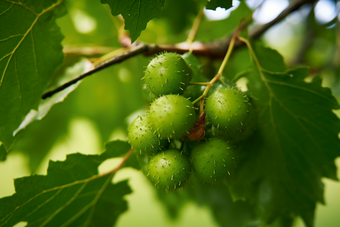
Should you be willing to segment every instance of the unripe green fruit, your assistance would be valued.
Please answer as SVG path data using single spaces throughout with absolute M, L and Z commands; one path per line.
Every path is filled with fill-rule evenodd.
M 231 84 L 227 83 L 226 82 L 222 83 L 219 81 L 218 81 L 214 83 L 211 87 L 207 95 L 208 97 L 210 96 L 218 90 L 224 89 L 228 88 L 237 90 L 237 88 L 232 86 Z
M 224 179 L 232 168 L 233 166 L 234 151 L 230 145 L 226 141 L 216 138 L 212 138 L 206 142 L 202 142 L 198 145 L 193 148 L 191 155 L 192 163 L 195 174 L 201 179 L 205 182 L 216 183 Z
M 257 123 L 256 114 L 252 105 L 250 106 L 249 107 L 249 115 L 241 126 L 236 129 L 227 129 L 217 128 L 213 126 L 208 132 L 208 137 L 215 137 L 223 139 L 230 142 L 232 144 L 236 144 L 241 142 L 247 139 L 252 135 L 256 128 Z
M 190 175 L 191 168 L 189 159 L 186 156 L 182 155 L 180 151 L 176 149 L 171 149 L 159 153 L 152 157 L 149 163 L 148 168 L 148 172 L 147 176 L 152 183 L 158 188 L 169 190 L 174 190 L 183 186 L 184 186 Z
M 221 130 L 236 130 L 243 126 L 249 116 L 249 108 L 250 104 L 248 98 L 242 91 L 228 88 L 217 90 L 206 100 L 206 113 L 207 119 L 212 125 L 218 129 L 221 128 Z
M 158 137 L 163 138 L 172 139 L 177 139 L 189 133 L 190 130 L 195 123 L 196 122 L 195 111 L 191 102 L 182 96 L 176 95 L 167 95 L 161 97 L 157 99 L 151 104 L 150 111 L 150 117 L 151 127 L 155 130 Z
M 157 96 L 169 94 L 182 94 L 190 81 L 192 76 L 192 72 L 182 57 L 176 53 L 166 52 L 155 57 L 149 64 L 146 69 L 145 74 L 145 83 L 153 94 Z
M 128 130 L 128 138 L 131 145 L 135 150 L 135 151 L 140 153 L 144 153 L 148 155 L 152 155 L 164 149 L 170 143 L 165 139 L 161 139 L 157 137 L 154 133 L 154 132 L 150 126 L 149 118 L 149 114 L 145 114 L 147 115 L 139 116 L 133 121 Z

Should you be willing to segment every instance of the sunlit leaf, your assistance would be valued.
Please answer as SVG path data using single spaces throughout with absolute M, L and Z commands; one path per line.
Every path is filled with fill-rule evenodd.
M 19 131 L 25 128 L 29 124 L 35 120 L 41 120 L 49 112 L 53 105 L 57 103 L 62 102 L 73 90 L 77 88 L 77 87 L 81 81 L 74 84 L 63 90 L 55 94 L 51 97 L 45 100 L 41 99 L 39 105 L 38 110 L 32 109 L 26 116 L 24 120 L 20 125 L 14 132 L 14 135 Z M 55 83 L 53 87 L 59 86 L 66 82 L 68 82 L 72 77 L 80 75 L 84 73 L 93 68 L 92 63 L 85 59 L 84 59 L 79 62 L 73 66 L 67 69 L 64 73 L 59 79 L 59 81 Z
M 113 226 L 120 214 L 127 210 L 127 205 L 123 197 L 131 192 L 131 190 L 125 181 L 113 184 L 111 183 L 114 172 L 98 175 L 98 168 L 101 163 L 107 159 L 119 156 L 123 152 L 127 153 L 130 146 L 125 142 L 116 141 L 111 143 L 110 148 L 100 155 L 85 155 L 78 153 L 68 155 L 65 161 L 50 161 L 46 176 L 40 175 L 35 175 L 27 177 L 19 178 L 14 181 L 16 193 L 9 197 L 2 198 L 0 201 L 0 226 L 12 226 L 21 221 L 28 222 L 28 226 Z
M 339 118 L 331 111 L 340 107 L 329 89 L 321 86 L 321 79 L 317 76 L 310 84 L 304 81 L 308 73 L 308 68 L 300 68 L 282 72 L 272 72 L 265 69 L 269 67 L 280 69 L 284 61 L 277 52 L 262 47 L 258 58 L 264 69 L 260 72 L 254 65 L 254 72 L 248 75 L 249 83 L 248 87 L 254 97 L 254 104 L 258 112 L 258 129 L 251 141 L 244 143 L 241 147 L 242 151 L 239 164 L 231 179 L 234 196 L 249 199 L 256 202 L 264 221 L 270 222 L 282 214 L 289 213 L 302 216 L 307 226 L 312 226 L 316 202 L 324 203 L 323 192 L 323 185 L 320 177 L 326 177 L 337 180 L 336 173 L 335 158 L 340 155 L 340 142 L 338 135 L 340 128 Z
M 59 29 L 55 23 L 55 19 L 61 16 L 66 12 L 62 0 L 47 0 L 45 1 L 26 1 L 23 3 L 15 1 L 1 1 L 0 6 L 1 10 L 0 17 L 0 115 L 0 140 L 8 151 L 11 147 L 13 142 L 13 132 L 20 124 L 24 118 L 31 109 L 37 109 L 41 96 L 54 73 L 62 63 L 63 59 L 62 47 L 60 43 L 63 37 Z

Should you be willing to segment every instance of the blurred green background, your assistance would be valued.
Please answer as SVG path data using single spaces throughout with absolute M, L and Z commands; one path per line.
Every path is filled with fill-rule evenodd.
M 149 106 L 141 94 L 141 80 L 144 68 L 152 57 L 138 56 L 108 68 L 87 78 L 61 103 L 54 106 L 45 118 L 31 124 L 18 134 L 19 141 L 5 162 L 0 162 L 0 197 L 14 194 L 13 179 L 34 173 L 45 174 L 49 159 L 56 160 L 64 160 L 66 154 L 77 152 L 88 154 L 95 154 L 103 151 L 105 142 L 116 139 L 127 140 L 127 128 L 136 113 L 144 110 Z M 340 5 L 339 1 L 322 0 L 315 5 L 308 5 L 295 12 L 266 32 L 260 41 L 280 52 L 289 66 L 307 65 L 311 67 L 310 79 L 317 74 L 324 77 L 323 85 L 332 88 L 333 93 L 340 101 Z M 69 13 L 57 21 L 65 37 L 63 43 L 69 54 L 65 58 L 64 67 L 55 76 L 82 60 L 82 54 L 75 51 L 87 47 L 100 53 L 119 48 L 117 25 L 120 21 L 110 15 L 110 11 L 107 5 L 101 5 L 98 0 L 70 0 L 65 2 Z M 158 199 L 156 191 L 141 172 L 127 168 L 118 172 L 113 181 L 119 181 L 128 178 L 134 193 L 127 196 L 129 210 L 119 218 L 117 226 L 170 226 L 219 226 L 208 207 L 189 202 L 183 206 L 177 219 L 170 218 L 166 209 Z M 240 5 L 240 1 L 233 1 L 234 7 L 229 10 L 206 11 L 197 35 L 197 40 L 209 41 L 227 36 L 238 24 L 240 19 L 251 12 L 248 8 L 257 9 L 253 16 L 255 22 L 252 27 L 259 26 L 273 19 L 288 5 L 289 1 L 270 1 L 252 0 Z M 162 18 L 152 20 L 138 40 L 145 42 L 161 44 L 183 42 L 186 38 L 198 9 L 193 1 L 167 1 Z M 340 183 L 324 179 L 326 205 L 318 205 L 316 215 L 316 227 L 340 227 Z M 237 64 L 240 58 L 249 58 L 245 49 L 239 49 L 224 72 L 225 78 L 231 78 L 245 66 Z M 201 59 L 213 73 L 221 60 Z M 111 169 L 120 161 L 116 159 L 107 161 L 100 166 L 100 171 Z M 296 220 L 294 227 L 304 226 L 301 220 Z M 95 60 L 99 55 L 94 54 L 87 57 Z M 242 80 L 239 85 L 244 87 L 246 81 Z M 336 164 L 340 168 L 340 157 Z M 340 169 L 337 174 L 340 178 Z M 339 109 L 336 113 L 340 115 Z

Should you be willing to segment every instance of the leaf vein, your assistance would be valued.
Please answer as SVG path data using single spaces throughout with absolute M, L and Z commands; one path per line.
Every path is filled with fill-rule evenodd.
M 105 189 L 108 183 L 111 181 L 114 174 L 115 173 L 111 173 L 110 175 L 101 188 L 98 193 L 96 197 L 82 209 L 76 214 L 66 222 L 60 227 L 64 227 L 68 226 L 83 214 L 95 204 L 99 198 L 102 193 Z M 84 226 L 86 226 L 89 219 L 92 215 L 90 214 L 88 217 L 88 218 L 84 224 Z
M 313 90 L 303 87 L 298 86 L 291 84 L 283 82 L 278 81 L 274 81 L 265 79 L 268 83 L 275 84 L 288 87 L 297 89 L 306 91 L 314 94 L 318 96 L 323 98 L 324 99 L 328 100 L 330 99 L 325 96 Z
M 49 202 L 53 200 L 62 190 L 63 189 L 59 189 L 55 194 L 48 199 L 43 202 L 43 203 L 38 206 L 32 211 L 26 215 L 23 219 L 24 220 L 28 217 L 34 213 L 39 209 Z
M 69 200 L 62 206 L 58 209 L 46 219 L 44 223 L 42 223 L 41 227 L 45 226 L 58 214 L 66 207 L 74 201 L 77 197 L 83 190 L 86 187 L 87 183 L 86 181 L 76 192 L 73 197 Z
M 18 34 L 16 35 L 12 35 L 8 37 L 1 40 L 0 41 L 0 42 L 9 40 L 9 39 L 20 36 L 24 36 L 24 34 Z
M 21 6 L 26 9 L 32 12 L 33 14 L 38 15 L 37 13 L 32 10 L 32 9 L 25 6 L 24 4 L 11 1 L 7 0 L 4 0 L 11 3 L 14 5 L 14 4 L 17 5 Z
M 20 81 L 17 70 L 17 61 L 15 56 L 17 55 L 14 55 L 14 62 L 15 74 L 18 82 L 19 94 L 19 98 L 20 102 L 19 104 L 19 108 L 17 112 L 18 116 L 20 113 L 20 112 L 22 105 L 22 95 L 21 95 L 22 93 L 21 88 Z
M 93 199 L 94 204 L 86 221 L 84 224 L 84 226 L 88 226 L 90 224 L 90 220 L 91 220 L 94 214 L 95 210 L 95 205 L 98 201 L 100 197 L 106 188 L 107 186 L 111 181 L 113 177 L 114 173 L 112 173 L 108 179 L 106 181 L 102 187 L 99 191 L 94 200 Z
M 14 4 L 12 2 L 12 5 L 7 9 L 1 13 L 0 12 L 0 16 L 4 14 L 12 8 Z
M 12 57 L 21 44 L 28 34 L 33 28 L 37 22 L 40 17 L 41 16 L 47 12 L 51 10 L 57 6 L 61 3 L 61 0 L 58 1 L 58 2 L 52 5 L 46 9 L 44 9 L 41 13 L 37 14 L 35 13 L 37 16 L 35 20 L 34 20 L 32 24 L 28 29 L 27 31 L 17 45 L 13 50 L 10 55 L 11 55 L 8 62 L 7 63 L 3 72 L 2 77 L 0 83 L 0 88 L 3 82 L 4 78 L 4 77 L 7 71 L 8 67 L 9 64 L 12 58 Z M 33 11 L 25 6 L 23 4 L 19 3 L 12 2 L 8 0 L 5 1 L 11 2 L 11 3 L 20 5 L 29 10 Z
M 37 78 L 37 89 L 35 89 L 37 93 L 36 95 L 39 96 L 39 87 L 40 89 L 39 80 L 39 72 L 37 62 L 36 50 L 33 36 L 33 29 L 31 32 L 32 46 L 33 46 L 32 50 L 33 48 L 34 61 L 36 70 Z
M 94 175 L 94 176 L 84 179 L 72 182 L 64 185 L 60 185 L 55 187 L 44 190 L 37 194 L 32 197 L 22 204 L 17 206 L 15 209 L 6 216 L 1 219 L 0 218 L 0 222 L 6 218 L 8 216 L 12 215 L 15 211 L 24 206 L 31 201 L 36 198 L 43 194 L 53 191 L 66 188 L 69 187 L 86 182 L 89 182 L 98 178 L 105 176 L 106 175 Z

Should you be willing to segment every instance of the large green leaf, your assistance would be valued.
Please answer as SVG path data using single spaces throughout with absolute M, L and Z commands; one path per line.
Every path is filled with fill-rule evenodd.
M 63 101 L 73 90 L 77 88 L 77 87 L 81 81 L 78 82 L 70 86 L 47 99 L 41 99 L 37 110 L 32 110 L 28 113 L 23 121 L 18 128 L 14 131 L 14 135 L 19 131 L 25 128 L 29 124 L 36 120 L 41 120 L 49 112 L 53 105 Z M 56 88 L 80 75 L 88 71 L 94 67 L 91 62 L 85 59 L 82 59 L 76 64 L 66 69 L 59 78 L 56 79 L 53 84 L 48 87 L 51 89 Z
M 161 11 L 164 5 L 165 0 L 101 0 L 101 4 L 107 4 L 110 6 L 112 15 L 116 16 L 120 14 L 122 15 L 125 21 L 125 29 L 130 31 L 131 42 L 134 42 L 140 35 L 141 31 L 145 29 L 147 24 L 151 19 L 161 17 Z
M 217 10 L 215 9 L 219 7 L 221 8 L 228 9 L 232 7 L 232 0 L 208 0 L 206 6 L 207 9 Z
M 34 173 L 37 169 L 45 156 L 50 150 L 55 143 L 67 133 L 69 122 L 73 115 L 76 115 L 73 110 L 72 102 L 63 103 L 63 105 L 54 106 L 60 102 L 64 102 L 65 98 L 78 87 L 79 82 L 55 94 L 51 97 L 47 99 L 41 99 L 39 105 L 38 110 L 31 110 L 26 116 L 24 120 L 15 131 L 16 142 L 11 151 L 19 151 L 24 153 L 29 159 L 29 164 L 31 172 Z M 55 78 L 52 79 L 52 83 L 48 86 L 47 90 L 51 90 L 75 78 L 93 67 L 91 62 L 85 59 L 81 59 L 75 63 L 64 64 L 54 75 Z M 65 58 L 66 63 L 69 58 Z M 1 151 L 0 153 L 0 161 L 1 159 Z M 53 106 L 53 111 L 50 110 Z
M 63 59 L 62 47 L 60 43 L 63 37 L 55 23 L 55 19 L 61 16 L 66 12 L 62 0 L 30 1 L 26 1 L 22 3 L 19 1 L 0 1 L 0 98 L 0 140 L 8 151 L 11 147 L 13 142 L 13 131 L 17 128 L 28 112 L 32 109 L 37 109 L 41 96 L 53 74 L 61 64 Z
M 255 63 L 253 73 L 248 74 L 249 83 L 248 87 L 254 97 L 254 104 L 258 112 L 258 129 L 251 141 L 244 143 L 241 147 L 240 160 L 235 172 L 231 178 L 231 187 L 236 198 L 247 198 L 256 202 L 260 214 L 265 222 L 271 222 L 277 217 L 283 215 L 301 215 L 307 226 L 313 226 L 314 211 L 316 202 L 324 203 L 322 177 L 326 177 L 336 180 L 336 167 L 333 160 L 340 155 L 340 142 L 338 135 L 340 128 L 340 122 L 338 118 L 331 110 L 340 108 L 330 89 L 321 86 L 322 80 L 318 76 L 310 83 L 304 82 L 308 72 L 308 68 L 300 68 L 282 72 L 272 72 L 273 70 L 280 71 L 284 70 L 282 57 L 275 51 L 261 47 L 257 54 L 262 70 L 258 70 Z
M 127 205 L 123 197 L 131 191 L 126 181 L 114 184 L 111 183 L 114 172 L 107 174 L 98 175 L 98 166 L 107 159 L 120 156 L 123 152 L 127 153 L 130 148 L 129 144 L 125 142 L 116 141 L 110 143 L 105 152 L 100 155 L 85 155 L 78 153 L 68 155 L 65 161 L 50 161 L 48 170 L 46 176 L 36 175 L 20 178 L 14 181 L 16 193 L 9 197 L 2 198 L 0 201 L 0 226 L 12 226 L 21 221 L 28 222 L 28 226 L 113 226 L 120 214 L 127 210 Z
M 183 206 L 192 200 L 199 205 L 203 205 L 210 208 L 215 219 L 221 226 L 236 227 L 244 226 L 249 223 L 255 220 L 254 209 L 252 205 L 246 201 L 233 201 L 229 192 L 228 188 L 223 182 L 218 185 L 213 185 L 204 183 L 193 174 L 190 178 L 185 190 L 179 190 L 175 192 L 168 193 L 162 190 L 157 190 L 158 197 L 164 206 L 166 207 L 170 217 L 175 218 L 179 217 Z
M 252 16 L 252 11 L 247 5 L 244 1 L 241 1 L 238 7 L 230 13 L 230 14 L 226 19 L 220 20 L 211 21 L 205 18 L 204 17 L 198 29 L 198 31 L 195 39 L 197 40 L 210 42 L 213 39 L 219 39 L 226 36 L 227 35 L 231 35 L 238 26 L 240 25 L 241 21 L 245 21 L 246 20 Z

